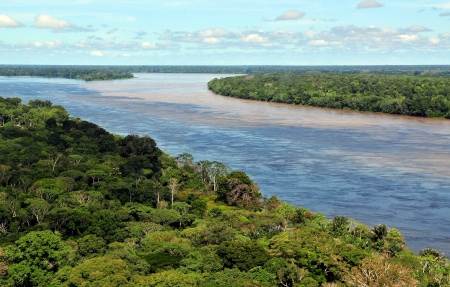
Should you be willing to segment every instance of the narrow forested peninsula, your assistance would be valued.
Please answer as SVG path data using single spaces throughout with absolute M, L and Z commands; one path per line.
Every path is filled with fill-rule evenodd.
M 18 65 L 0 65 L 0 76 L 31 76 L 35 77 L 58 78 L 74 79 L 88 81 L 116 80 L 117 79 L 129 79 L 134 77 L 134 75 L 127 71 L 117 69 L 112 66 L 57 66 L 53 65 L 49 66 L 34 65 L 26 65 L 22 66 Z
M 221 95 L 254 100 L 339 109 L 374 112 L 425 117 L 450 118 L 450 77 L 446 76 L 435 76 L 429 73 L 413 75 L 404 74 L 366 73 L 361 72 L 353 73 L 340 73 L 307 72 L 299 74 L 291 73 L 280 73 L 248 75 L 215 79 L 208 83 L 209 90 Z
M 450 282 L 450 266 L 443 254 L 430 248 L 415 254 L 408 249 L 400 232 L 382 224 L 372 228 L 341 215 L 328 220 L 323 214 L 311 212 L 306 208 L 289 205 L 275 197 L 265 198 L 257 186 L 243 171 L 233 171 L 218 161 L 195 161 L 191 154 L 170 155 L 163 152 L 150 137 L 137 135 L 119 136 L 110 133 L 95 124 L 70 117 L 63 107 L 53 105 L 50 101 L 34 100 L 25 105 L 20 98 L 0 98 L 0 286 L 121 286 L 316 286 L 448 286 Z

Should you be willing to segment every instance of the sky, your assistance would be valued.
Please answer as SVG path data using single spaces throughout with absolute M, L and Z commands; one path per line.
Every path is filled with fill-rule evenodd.
M 450 65 L 450 0 L 314 0 L 188 0 L 16 0 L 10 1 L 0 0 L 0 64 L 97 65 Z

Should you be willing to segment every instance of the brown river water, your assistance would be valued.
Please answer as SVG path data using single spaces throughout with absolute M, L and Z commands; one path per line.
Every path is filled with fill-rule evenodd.
M 1 96 L 20 96 L 25 102 L 34 98 L 49 99 L 54 103 L 65 106 L 71 115 L 91 121 L 114 133 L 125 134 L 146 134 L 154 138 L 160 147 L 175 155 L 185 152 L 191 153 L 196 160 L 219 160 L 231 168 L 245 171 L 259 184 L 263 195 L 275 195 L 291 204 L 304 206 L 315 212 L 321 212 L 331 219 L 336 215 L 345 215 L 371 226 L 383 223 L 398 229 L 404 234 L 408 246 L 416 252 L 429 246 L 450 255 L 450 120 L 429 119 L 313 108 L 236 99 L 213 94 L 205 86 L 210 79 L 227 75 L 199 74 L 136 74 L 136 79 L 86 83 L 62 79 L 10 78 L 0 77 Z

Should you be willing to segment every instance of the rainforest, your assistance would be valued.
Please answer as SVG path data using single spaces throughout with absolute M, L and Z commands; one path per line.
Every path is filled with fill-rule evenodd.
M 330 73 L 313 71 L 304 73 L 281 73 L 257 74 L 217 79 L 212 80 L 208 84 L 209 89 L 216 93 L 221 95 L 254 100 L 339 109 L 375 112 L 404 115 L 428 117 L 450 118 L 450 86 L 448 82 L 448 76 L 436 76 L 436 74 L 418 71 L 413 74 L 397 72 L 399 74 L 373 73 L 377 71 L 362 72 Z
M 162 151 L 151 137 L 135 135 L 118 136 L 93 123 L 69 116 L 65 108 L 46 100 L 32 100 L 25 104 L 18 98 L 0 98 L 0 244 L 0 281 L 2 286 L 445 286 L 450 284 L 450 267 L 445 256 L 431 246 L 415 254 L 406 247 L 402 234 L 396 229 L 385 225 L 367 226 L 343 215 L 330 218 L 302 207 L 290 205 L 275 196 L 263 197 L 257 184 L 244 172 L 230 169 L 219 161 L 211 160 L 196 161 L 188 152 L 173 156 Z

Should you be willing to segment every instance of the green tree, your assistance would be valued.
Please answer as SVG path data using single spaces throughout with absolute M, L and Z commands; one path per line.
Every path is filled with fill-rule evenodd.
M 264 248 L 257 244 L 251 241 L 225 241 L 219 245 L 217 252 L 218 256 L 223 259 L 225 268 L 237 268 L 243 271 L 247 271 L 256 266 L 261 266 L 270 259 L 270 255 Z
M 55 199 L 66 191 L 66 186 L 61 180 L 46 178 L 36 181 L 31 188 L 36 194 L 37 196 L 45 199 L 49 202 L 53 202 Z
M 24 202 L 29 205 L 28 206 L 27 208 L 32 215 L 33 215 L 39 225 L 40 224 L 44 221 L 44 216 L 48 213 L 51 208 L 51 205 L 45 200 L 41 198 L 29 198 Z
M 284 258 L 273 258 L 269 260 L 264 264 L 264 269 L 272 274 L 276 275 L 278 281 L 278 285 L 287 287 L 294 286 L 298 283 L 304 278 L 307 273 L 305 269 L 299 267 L 295 264 L 291 262 L 287 262 Z
M 47 286 L 54 275 L 62 266 L 70 264 L 72 251 L 61 239 L 60 235 L 54 233 L 50 231 L 37 231 L 30 232 L 16 241 L 14 245 L 9 246 L 5 248 L 5 257 L 6 261 L 9 265 L 8 270 L 8 282 L 13 286 Z
M 220 179 L 219 183 L 220 187 L 218 194 L 218 199 L 230 205 L 241 206 L 247 209 L 256 210 L 260 210 L 263 204 L 259 201 L 262 197 L 261 193 L 259 192 L 259 188 L 244 172 L 240 171 L 233 171 Z
M 216 272 L 222 270 L 224 266 L 221 258 L 217 254 L 215 246 L 203 246 L 205 247 L 198 248 L 191 251 L 185 258 L 181 260 L 180 265 L 191 271 L 203 273 L 204 272 L 208 273 L 209 272 Z
M 254 274 L 250 274 L 246 272 L 241 271 L 236 268 L 232 269 L 225 269 L 220 272 L 211 273 L 200 282 L 199 286 L 204 287 L 227 287 L 231 286 L 236 287 L 245 287 L 249 286 L 256 287 L 260 287 L 265 286 L 254 279 Z
M 132 275 L 126 263 L 120 259 L 114 259 L 104 256 L 89 259 L 69 270 L 64 270 L 66 274 L 63 276 L 59 276 L 58 281 L 52 282 L 57 286 L 65 286 L 70 287 L 74 286 L 93 287 L 118 287 L 135 286 Z
M 102 238 L 92 234 L 89 234 L 77 240 L 78 249 L 77 252 L 82 256 L 87 256 L 96 255 L 94 256 L 103 255 L 106 251 L 106 241 Z
M 198 282 L 196 274 L 185 274 L 181 272 L 173 270 L 164 271 L 153 274 L 142 280 L 136 287 L 193 287 L 198 286 L 197 282 Z

